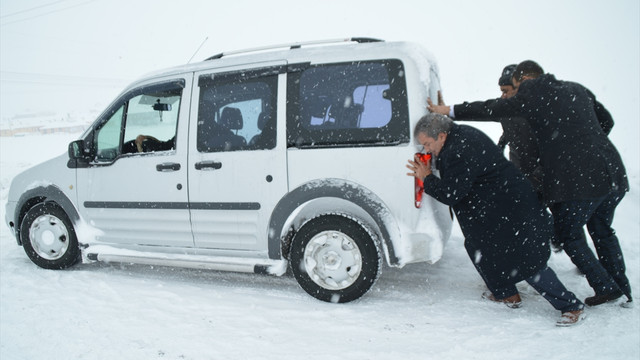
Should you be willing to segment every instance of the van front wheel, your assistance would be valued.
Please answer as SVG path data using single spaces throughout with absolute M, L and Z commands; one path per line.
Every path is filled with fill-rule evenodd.
M 372 287 L 380 272 L 381 262 L 380 253 L 369 231 L 360 223 L 342 215 L 324 215 L 315 218 L 304 224 L 296 234 L 292 242 L 290 255 L 292 272 L 300 285 L 306 292 L 318 299 L 329 302 L 349 302 L 359 298 L 363 295 Z
M 71 222 L 63 209 L 56 204 L 52 203 L 40 203 L 29 209 L 21 223 L 20 234 L 21 239 L 24 250 L 33 263 L 43 268 L 50 269 L 65 269 L 77 263 L 80 258 L 80 251 L 75 231 Z

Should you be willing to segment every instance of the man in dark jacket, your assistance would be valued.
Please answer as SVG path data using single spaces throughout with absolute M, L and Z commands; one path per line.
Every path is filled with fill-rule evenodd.
M 583 317 L 583 305 L 572 293 L 567 290 L 547 264 L 550 253 L 548 243 L 553 234 L 550 217 L 540 203 L 531 185 L 510 161 L 505 159 L 500 150 L 484 133 L 472 127 L 454 124 L 450 118 L 436 114 L 428 114 L 418 121 L 413 135 L 435 159 L 435 164 L 440 173 L 440 177 L 432 174 L 430 161 L 425 165 L 416 158 L 406 166 L 413 172 L 407 174 L 424 180 L 425 193 L 453 208 L 465 238 L 465 249 L 491 293 L 485 297 L 518 308 L 520 299 L 515 283 L 525 280 L 562 313 L 558 326 L 572 325 Z
M 624 295 L 632 302 L 631 291 L 619 242 L 611 226 L 615 209 L 628 189 L 628 181 L 620 155 L 606 135 L 614 124 L 611 115 L 589 90 L 576 83 L 557 80 L 553 75 L 545 74 L 540 66 L 532 61 L 524 61 L 515 69 L 513 81 L 519 92 L 512 98 L 460 104 L 453 107 L 430 105 L 428 110 L 439 113 L 447 113 L 459 119 L 485 117 L 524 116 L 528 120 L 536 136 L 543 173 L 543 196 L 553 214 L 556 236 L 573 262 L 586 277 L 596 295 L 585 299 L 586 305 L 594 306 L 616 299 Z M 588 228 L 600 260 L 596 258 L 587 245 L 583 230 L 585 224 Z
M 526 119 L 522 117 L 506 117 L 500 118 L 486 117 L 488 118 L 454 119 L 459 120 L 487 121 L 500 122 L 503 130 L 503 133 L 498 142 L 498 145 L 502 150 L 508 143 L 509 147 L 509 158 L 532 184 L 537 192 L 542 192 L 542 170 L 540 166 L 537 144 L 531 127 Z M 515 95 L 517 91 L 512 82 L 512 76 L 517 64 L 512 64 L 504 68 L 498 82 L 501 93 L 501 98 L 505 99 L 510 98 Z

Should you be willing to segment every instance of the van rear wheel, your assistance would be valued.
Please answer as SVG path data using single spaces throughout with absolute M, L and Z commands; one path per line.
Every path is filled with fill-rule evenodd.
M 40 203 L 29 209 L 21 223 L 20 236 L 24 250 L 33 263 L 43 268 L 50 269 L 64 269 L 74 265 L 80 260 L 80 251 L 75 231 L 71 222 L 63 209 L 56 204 L 52 203 Z
M 304 224 L 296 234 L 292 242 L 290 255 L 292 272 L 300 285 L 306 292 L 320 300 L 341 303 L 353 301 L 361 297 L 372 287 L 380 272 L 381 264 L 381 258 L 380 253 L 369 231 L 359 222 L 342 215 L 322 215 L 311 220 Z

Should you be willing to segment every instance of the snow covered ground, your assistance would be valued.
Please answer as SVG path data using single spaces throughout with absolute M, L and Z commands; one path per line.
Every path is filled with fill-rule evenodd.
M 480 299 L 485 288 L 463 249 L 461 232 L 456 228 L 440 261 L 434 265 L 413 264 L 401 269 L 384 269 L 374 289 L 357 302 L 345 304 L 324 304 L 307 295 L 290 276 L 278 277 L 132 265 L 83 264 L 66 271 L 45 271 L 31 263 L 4 223 L 6 195 L 12 178 L 20 171 L 66 151 L 68 143 L 80 134 L 25 134 L 0 139 L 0 360 L 103 360 L 351 359 L 546 359 L 640 359 L 640 304 L 630 310 L 611 303 L 588 309 L 586 322 L 574 328 L 555 328 L 558 313 L 526 284 L 519 284 L 525 305 L 514 310 Z M 639 10 L 638 1 L 539 0 L 534 3 L 503 0 L 480 1 L 354 0 L 340 2 L 287 0 L 180 1 L 82 0 L 0 0 L 0 130 L 43 124 L 49 128 L 89 123 L 128 82 L 151 70 L 182 64 L 194 55 L 194 62 L 220 52 L 280 43 L 358 36 L 419 42 L 438 56 L 445 99 L 449 104 L 498 96 L 497 79 L 503 66 L 530 58 L 561 79 L 577 81 L 589 87 L 612 114 L 616 122 L 611 137 L 626 162 L 632 188 L 619 207 L 614 225 L 621 240 L 633 290 L 640 295 L 640 153 L 638 143 L 639 93 Z M 564 253 L 552 255 L 550 263 L 565 284 L 583 300 L 593 292 Z M 474 124 L 494 137 L 499 136 L 499 124 Z M 405 164 L 398 164 L 398 172 L 406 173 Z
M 0 183 L 1 187 L 0 224 L 0 360 L 139 359 L 441 359 L 640 359 L 640 307 L 623 308 L 613 303 L 587 309 L 588 318 L 581 325 L 571 328 L 558 328 L 553 325 L 560 314 L 524 282 L 518 285 L 525 303 L 521 309 L 512 309 L 480 299 L 484 286 L 464 251 L 460 230 L 456 228 L 440 261 L 434 265 L 413 264 L 401 269 L 385 268 L 373 289 L 359 301 L 346 304 L 325 304 L 307 295 L 290 276 L 279 277 L 133 265 L 107 264 L 83 264 L 66 271 L 45 270 L 33 265 L 13 238 L 4 222 L 6 197 L 11 179 L 22 170 L 66 151 L 67 144 L 80 134 L 52 134 L 0 137 Z M 633 189 L 620 204 L 615 222 L 624 252 L 632 287 L 637 295 L 640 291 L 640 201 L 637 169 L 631 177 Z M 584 277 L 579 275 L 565 254 L 552 254 L 550 264 L 566 285 L 582 299 L 593 294 Z M 637 154 L 622 155 L 637 162 Z M 398 164 L 398 171 L 404 172 L 404 164 Z

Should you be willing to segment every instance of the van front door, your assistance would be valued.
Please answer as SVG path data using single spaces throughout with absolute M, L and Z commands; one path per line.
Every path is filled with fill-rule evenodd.
M 149 85 L 134 89 L 121 97 L 95 126 L 85 139 L 94 158 L 89 167 L 77 169 L 77 189 L 80 213 L 92 228 L 97 239 L 101 242 L 134 245 L 172 246 L 193 247 L 188 207 L 187 184 L 187 157 L 188 105 L 188 98 L 183 99 L 183 89 L 191 84 L 191 79 L 178 79 Z
M 283 132 L 285 108 L 283 66 L 275 66 L 266 68 L 218 73 L 205 72 L 196 74 L 197 84 L 193 93 L 194 99 L 191 116 L 197 123 L 192 121 L 190 132 L 189 183 L 189 200 L 195 245 L 199 248 L 254 251 L 260 254 L 267 252 L 268 225 L 272 210 L 287 190 L 286 165 L 286 149 Z

